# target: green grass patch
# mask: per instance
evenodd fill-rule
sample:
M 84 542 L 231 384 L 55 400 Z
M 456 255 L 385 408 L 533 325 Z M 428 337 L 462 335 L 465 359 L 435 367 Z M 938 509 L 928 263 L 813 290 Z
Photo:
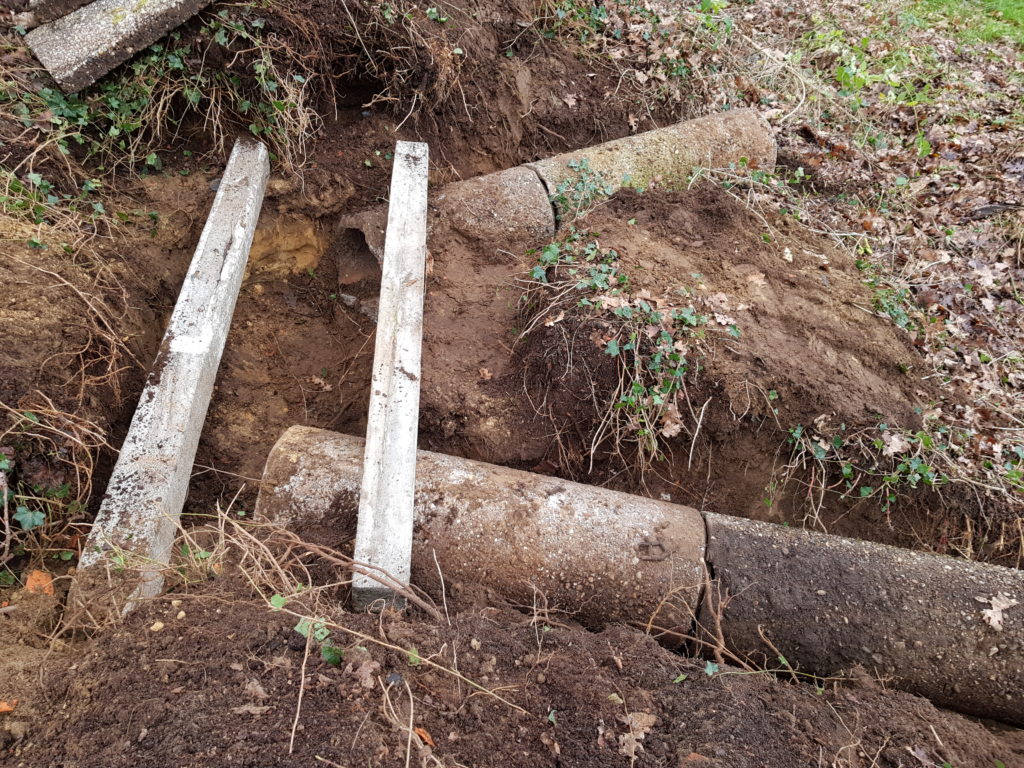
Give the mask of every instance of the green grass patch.
M 939 14 L 954 24 L 962 39 L 969 42 L 991 42 L 1006 39 L 1024 47 L 1024 3 L 1019 0 L 917 0 L 913 6 L 914 10 L 926 14 Z

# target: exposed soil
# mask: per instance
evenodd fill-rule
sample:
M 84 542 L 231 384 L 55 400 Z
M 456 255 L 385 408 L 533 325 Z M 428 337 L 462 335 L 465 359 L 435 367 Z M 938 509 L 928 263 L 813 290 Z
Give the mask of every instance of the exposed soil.
M 605 456 L 590 470 L 590 442 L 618 376 L 617 364 L 590 337 L 590 330 L 567 321 L 540 328 L 525 340 L 518 340 L 523 282 L 535 257 L 518 257 L 502 243 L 470 242 L 447 230 L 432 232 L 433 273 L 426 304 L 422 440 L 424 447 L 662 497 L 717 512 L 800 524 L 808 513 L 804 490 L 795 484 L 773 493 L 772 484 L 788 458 L 787 427 L 823 420 L 852 429 L 887 421 L 917 428 L 922 408 L 942 395 L 909 372 L 922 368 L 920 355 L 892 323 L 871 311 L 871 294 L 853 263 L 827 239 L 778 214 L 769 223 L 784 236 L 765 243 L 765 225 L 725 191 L 708 184 L 688 192 L 622 192 L 574 226 L 597 233 L 600 245 L 619 252 L 632 287 L 656 297 L 684 287 L 705 298 L 720 316 L 739 327 L 740 338 L 717 343 L 688 395 L 694 417 L 707 400 L 693 452 L 685 434 L 641 486 Z M 881 541 L 942 550 L 940 538 L 923 538 L 921 521 L 892 523 L 873 503 L 832 503 L 821 511 L 822 523 L 830 530 Z M 522 243 L 518 254 L 544 243 Z M 940 514 L 931 515 L 933 525 L 949 521 Z
M 686 766 L 809 766 L 843 761 L 852 765 L 910 765 L 914 757 L 961 766 L 1014 765 L 1023 755 L 997 734 L 909 695 L 882 690 L 871 683 L 826 684 L 823 692 L 725 666 L 718 669 L 672 654 L 638 631 L 616 626 L 596 635 L 544 621 L 493 602 L 454 614 L 440 625 L 414 617 L 337 615 L 334 619 L 356 636 L 334 627 L 332 635 L 345 654 L 338 668 L 325 663 L 314 648 L 304 666 L 306 640 L 293 630 L 297 619 L 241 597 L 237 588 L 214 582 L 190 594 L 171 594 L 149 605 L 101 641 L 76 648 L 70 670 L 62 652 L 48 657 L 25 645 L 14 654 L 15 672 L 5 680 L 4 695 L 22 696 L 18 709 L 2 723 L 0 747 L 9 750 L 6 765 L 27 767 L 201 766 L 213 761 L 240 766 L 311 766 L 325 759 L 339 765 L 405 765 L 408 750 L 414 765 L 434 758 L 443 765 Z M 303 700 L 293 750 L 288 747 L 301 687 Z M 507 704 L 471 686 L 469 681 L 495 691 Z M 463 681 L 427 661 L 464 675 Z

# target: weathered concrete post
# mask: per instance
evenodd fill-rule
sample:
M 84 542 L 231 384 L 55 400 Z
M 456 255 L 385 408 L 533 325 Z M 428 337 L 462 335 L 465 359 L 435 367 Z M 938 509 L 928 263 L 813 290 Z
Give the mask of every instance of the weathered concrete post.
M 43 24 L 65 16 L 83 6 L 88 4 L 91 0 L 29 0 L 28 11 L 33 14 L 37 23 Z
M 427 144 L 399 141 L 395 150 L 383 260 L 379 308 L 355 551 L 355 559 L 386 572 L 401 584 L 409 584 L 418 426 L 426 252 L 428 149 Z M 360 608 L 382 597 L 390 598 L 392 593 L 370 577 L 356 573 L 352 589 L 353 602 Z
M 90 85 L 105 74 L 201 10 L 211 0 L 96 0 L 58 18 L 54 17 L 81 4 L 76 1 L 40 3 L 40 12 L 47 18 L 56 19 L 29 32 L 25 42 L 64 91 L 74 92 Z
M 701 624 L 707 631 L 719 626 L 729 650 L 753 657 L 754 663 L 776 668 L 776 656 L 762 639 L 762 631 L 794 667 L 822 676 L 841 674 L 857 666 L 898 688 L 924 696 L 939 705 L 1020 724 L 1024 723 L 1024 575 L 1023 571 L 706 512 L 708 531 L 708 564 L 714 576 L 714 588 L 702 611 Z M 723 611 L 717 598 L 719 592 L 730 595 Z M 1011 607 L 993 612 L 996 605 Z
M 234 147 L 150 375 L 142 393 L 100 509 L 82 553 L 73 593 L 85 608 L 130 611 L 137 599 L 153 596 L 160 591 L 187 491 L 193 462 L 257 222 L 269 173 L 268 152 L 262 143 L 239 141 Z
M 776 163 L 777 147 L 772 127 L 756 109 L 737 109 L 690 120 L 544 159 L 527 165 L 537 173 L 555 202 L 561 225 L 574 216 L 571 199 L 566 206 L 559 198 L 559 188 L 566 181 L 571 188 L 584 174 L 591 174 L 589 196 L 598 200 L 623 188 L 645 189 L 653 183 L 670 187 L 684 184 L 695 168 L 715 169 L 730 167 L 772 170 Z
M 557 228 L 571 222 L 574 212 L 559 201 L 559 188 L 564 182 L 577 183 L 581 173 L 589 173 L 589 202 L 596 202 L 624 188 L 646 189 L 652 182 L 668 186 L 683 184 L 695 168 L 723 168 L 731 166 L 767 170 L 775 167 L 777 148 L 772 128 L 756 109 L 739 109 L 687 121 L 444 186 L 432 199 L 432 223 L 476 239 L 505 244 L 511 241 L 553 238 Z M 378 207 L 340 218 L 338 230 L 360 230 L 370 252 L 379 258 L 383 247 L 383 209 Z

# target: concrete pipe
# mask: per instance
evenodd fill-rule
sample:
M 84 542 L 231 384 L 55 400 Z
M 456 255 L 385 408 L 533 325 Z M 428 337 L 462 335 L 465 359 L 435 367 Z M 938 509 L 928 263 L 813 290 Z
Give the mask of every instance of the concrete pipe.
M 579 176 L 579 163 L 585 159 L 591 171 L 601 176 L 595 199 L 625 187 L 645 189 L 654 181 L 665 184 L 685 180 L 695 167 L 720 168 L 746 163 L 748 168 L 774 169 L 777 151 L 773 131 L 765 119 L 754 109 L 740 109 L 687 121 L 520 166 L 444 186 L 431 197 L 431 231 L 440 226 L 474 239 L 503 244 L 505 248 L 552 238 L 557 228 L 556 214 L 565 219 L 570 211 L 556 211 L 555 197 L 562 182 L 574 183 Z M 336 227 L 340 233 L 360 231 L 370 253 L 382 258 L 386 206 L 379 206 L 341 219 Z
M 438 567 L 449 585 L 458 582 L 491 588 L 512 602 L 530 606 L 542 592 L 549 606 L 569 614 L 590 628 L 647 618 L 658 612 L 659 621 L 691 629 L 704 579 L 705 524 L 696 510 L 478 462 L 419 450 L 417 457 L 412 583 L 439 598 Z M 321 541 L 343 542 L 355 533 L 364 450 L 363 439 L 306 427 L 291 427 L 276 443 L 267 462 L 256 510 L 258 519 L 271 521 Z
M 657 612 L 657 625 L 693 632 L 692 609 L 700 600 L 706 565 L 712 578 L 700 612 L 700 626 L 713 635 L 717 623 L 731 652 L 766 656 L 766 667 L 778 666 L 759 631 L 799 670 L 825 676 L 861 667 L 899 687 L 960 711 L 1024 725 L 1024 575 L 1020 571 L 719 515 L 701 514 L 690 508 L 420 450 L 417 465 L 416 517 L 412 582 L 439 597 L 435 551 L 447 580 L 483 584 L 515 603 L 532 604 L 532 584 L 545 593 L 551 605 L 574 614 L 589 627 L 617 622 L 644 623 Z M 360 439 L 298 426 L 287 431 L 270 453 L 256 514 L 323 541 L 345 541 L 355 530 L 363 445 Z M 670 612 L 662 604 L 669 594 L 676 598 Z M 719 595 L 730 595 L 723 612 Z
M 778 666 L 759 633 L 763 632 L 792 665 L 821 676 L 838 674 L 858 666 L 896 687 L 928 698 L 938 705 L 1024 725 L 1024 575 L 1021 571 L 706 512 L 708 534 L 707 561 L 716 586 L 704 601 L 700 625 L 709 631 L 717 622 L 712 614 L 718 611 L 725 642 L 730 651 L 765 659 L 767 666 Z M 730 595 L 724 611 L 719 611 L 718 592 Z M 1007 600 L 1018 604 L 1001 611 Z
M 540 176 L 553 199 L 562 183 L 574 184 L 579 175 L 579 164 L 585 160 L 590 171 L 599 174 L 607 191 L 613 192 L 623 187 L 645 189 L 653 182 L 666 185 L 685 181 L 695 168 L 724 168 L 744 164 L 749 168 L 770 171 L 775 167 L 777 149 L 773 131 L 767 121 L 755 109 L 740 109 L 682 122 L 668 127 L 626 137 L 595 146 L 555 156 L 528 165 Z M 559 211 L 560 218 L 572 211 Z

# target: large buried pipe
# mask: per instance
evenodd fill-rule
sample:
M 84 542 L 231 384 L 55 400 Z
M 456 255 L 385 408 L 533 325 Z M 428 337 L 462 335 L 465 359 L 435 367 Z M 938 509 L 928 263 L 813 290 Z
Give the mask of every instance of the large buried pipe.
M 765 652 L 761 631 L 795 667 L 823 676 L 860 666 L 902 688 L 964 712 L 1024 725 L 1024 577 L 1019 571 L 712 514 L 703 515 L 690 508 L 471 461 L 420 451 L 417 459 L 416 524 L 412 568 L 413 582 L 438 597 L 438 562 L 446 580 L 480 584 L 517 603 L 531 604 L 535 587 L 554 605 L 592 627 L 615 622 L 646 622 L 656 613 L 658 626 L 691 628 L 699 611 L 704 626 L 715 625 L 715 612 L 730 650 L 753 654 Z M 256 514 L 322 540 L 345 541 L 353 534 L 361 473 L 362 439 L 296 426 L 279 439 L 268 459 Z M 713 581 L 699 610 L 706 559 Z M 731 596 L 722 610 L 718 595 Z
M 698 512 L 666 503 L 426 451 L 417 452 L 412 583 L 439 597 L 438 570 L 449 583 L 475 584 L 494 589 L 515 603 L 530 604 L 542 593 L 550 606 L 573 614 L 591 628 L 652 615 L 669 598 L 658 615 L 666 623 L 692 625 L 704 576 L 705 523 Z M 256 515 L 321 541 L 343 542 L 354 535 L 364 453 L 363 439 L 307 427 L 292 427 L 277 441 L 266 463 Z
M 567 223 L 573 210 L 559 210 L 562 201 L 584 197 L 592 203 L 625 187 L 644 190 L 654 183 L 671 185 L 685 181 L 695 168 L 743 167 L 770 170 L 775 166 L 777 150 L 772 128 L 755 109 L 740 109 L 686 121 L 445 186 L 432 197 L 433 220 L 474 239 L 502 242 L 506 247 L 513 242 L 534 241 L 552 237 L 558 225 Z M 379 259 L 382 255 L 386 208 L 379 207 L 340 219 L 339 231 L 360 230 L 370 251 Z M 578 183 L 585 187 L 574 192 L 569 188 Z
M 1024 574 L 1017 570 L 705 512 L 708 531 L 707 560 L 715 580 L 732 595 L 723 612 L 722 629 L 727 648 L 746 655 L 766 655 L 770 666 L 778 665 L 759 634 L 764 631 L 786 660 L 824 677 L 858 666 L 892 686 L 927 697 L 938 705 L 1024 725 Z M 712 627 L 718 602 L 712 594 L 703 603 L 701 626 Z M 1017 604 L 1002 611 L 1003 597 Z

